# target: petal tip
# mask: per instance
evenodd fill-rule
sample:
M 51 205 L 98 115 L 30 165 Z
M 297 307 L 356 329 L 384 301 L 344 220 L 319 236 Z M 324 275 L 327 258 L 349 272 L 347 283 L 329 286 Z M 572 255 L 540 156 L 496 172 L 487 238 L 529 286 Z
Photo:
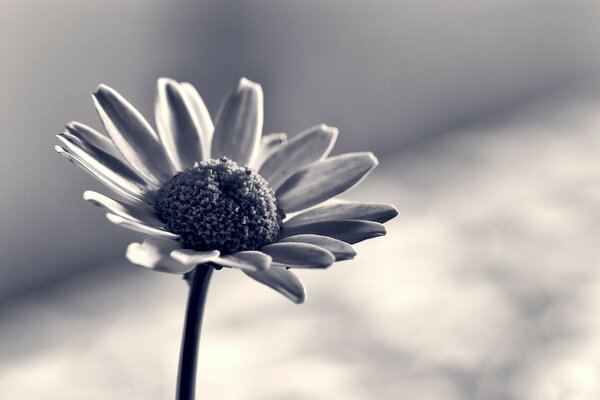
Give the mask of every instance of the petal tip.
M 239 94 L 244 92 L 249 94 L 254 97 L 255 95 L 256 100 L 261 105 L 263 101 L 263 92 L 261 84 L 252 81 L 246 78 L 241 78 L 235 92 Z
M 294 298 L 290 297 L 290 298 L 292 301 L 294 303 L 298 305 L 303 304 L 306 300 L 307 299 L 306 292 L 301 293 L 303 294 L 293 297 Z
M 346 254 L 338 259 L 335 260 L 337 261 L 341 261 L 350 260 L 355 258 L 357 254 L 357 253 L 353 248 L 350 250 L 348 250 Z
M 168 77 L 159 77 L 157 80 L 157 84 L 160 85 L 166 84 L 169 83 L 174 83 L 178 82 L 173 79 Z
M 368 225 L 372 226 L 372 234 L 371 236 L 372 238 L 384 236 L 387 234 L 387 230 L 385 226 L 381 223 L 375 222 L 368 222 Z
M 260 90 L 262 91 L 262 88 L 260 84 L 256 82 L 252 81 L 245 77 L 241 77 L 238 85 L 238 89 L 251 88 L 249 89 Z
M 274 137 L 275 137 L 274 141 L 279 144 L 282 144 L 286 142 L 287 140 L 287 134 L 283 132 L 279 132 L 281 133 L 276 133 Z
M 323 123 L 318 125 L 318 129 L 319 129 L 322 131 L 327 132 L 335 136 L 337 136 L 339 132 L 339 129 L 336 127 L 327 125 Z
M 159 93 L 167 91 L 167 93 L 171 92 L 176 91 L 179 89 L 179 82 L 173 79 L 166 77 L 162 77 L 157 80 L 157 90 Z
M 390 220 L 396 217 L 400 214 L 398 210 L 394 205 L 388 204 L 389 208 L 390 208 L 389 213 L 389 219 L 387 220 Z
M 136 264 L 134 260 L 135 260 L 137 253 L 141 247 L 141 243 L 133 242 L 132 241 L 127 247 L 125 254 L 126 258 L 131 262 L 135 264 Z
M 372 164 L 372 167 L 370 168 L 374 168 L 379 165 L 379 161 L 377 157 L 371 152 L 366 152 L 365 154 L 365 158 L 366 156 Z
M 65 125 L 65 130 L 72 130 L 76 131 L 78 128 L 82 126 L 82 124 L 75 121 L 72 121 Z
M 102 83 L 97 86 L 95 91 L 92 94 L 94 97 L 105 92 L 113 92 L 114 90 L 109 86 L 105 84 Z

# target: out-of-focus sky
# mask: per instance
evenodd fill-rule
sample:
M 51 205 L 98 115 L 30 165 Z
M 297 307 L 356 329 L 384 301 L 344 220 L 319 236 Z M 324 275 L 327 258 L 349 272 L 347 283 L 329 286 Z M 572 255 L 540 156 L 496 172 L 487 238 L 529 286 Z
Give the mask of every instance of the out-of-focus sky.
M 54 137 L 68 121 L 78 120 L 100 128 L 89 95 L 100 82 L 117 88 L 152 121 L 155 81 L 160 75 L 194 82 L 213 115 L 225 94 L 242 75 L 261 83 L 265 92 L 265 131 L 295 133 L 321 121 L 341 128 L 336 152 L 374 150 L 383 164 L 365 185 L 349 194 L 351 198 L 394 203 L 402 212 L 385 239 L 359 246 L 359 259 L 318 274 L 308 274 L 309 303 L 297 308 L 252 283 L 224 272 L 216 279 L 209 302 L 200 381 L 212 398 L 301 399 L 307 398 L 572 399 L 597 398 L 600 391 L 597 312 L 598 258 L 593 241 L 598 238 L 598 122 L 600 5 L 591 1 L 463 1 L 331 2 L 219 1 L 37 2 L 0 0 L 0 88 L 2 208 L 0 214 L 0 337 L 1 346 L 0 397 L 15 398 L 166 398 L 171 397 L 185 288 L 181 281 L 126 266 L 122 256 L 128 241 L 138 237 L 109 225 L 100 211 L 81 201 L 81 191 L 101 187 L 53 152 Z M 75 383 L 63 378 L 77 372 Z M 271 338 L 281 331 L 288 340 Z

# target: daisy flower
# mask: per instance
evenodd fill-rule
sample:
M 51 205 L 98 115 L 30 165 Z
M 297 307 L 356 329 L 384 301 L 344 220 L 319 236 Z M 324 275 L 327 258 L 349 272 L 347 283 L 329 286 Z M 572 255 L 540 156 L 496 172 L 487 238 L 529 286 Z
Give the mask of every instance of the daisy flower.
M 158 81 L 155 111 L 156 130 L 119 92 L 102 84 L 93 95 L 93 102 L 108 136 L 78 122 L 72 122 L 57 136 L 60 143 L 56 151 L 103 183 L 118 197 L 87 191 L 83 195 L 84 199 L 106 210 L 109 222 L 149 235 L 143 242 L 130 244 L 125 255 L 133 264 L 157 271 L 185 275 L 201 264 L 238 269 L 251 278 L 274 289 L 298 304 L 305 300 L 305 287 L 290 269 L 303 268 L 326 268 L 335 262 L 353 258 L 356 254 L 351 244 L 386 234 L 382 223 L 398 215 L 396 209 L 391 205 L 355 202 L 328 201 L 359 183 L 379 162 L 370 152 L 352 153 L 328 157 L 339 130 L 322 124 L 309 128 L 288 140 L 283 133 L 262 135 L 263 117 L 263 93 L 260 85 L 243 78 L 225 99 L 213 122 L 201 97 L 191 84 L 162 78 Z
M 137 110 L 112 88 L 101 84 L 93 95 L 93 101 L 107 135 L 78 122 L 72 122 L 57 136 L 60 143 L 56 151 L 106 185 L 114 193 L 112 197 L 92 191 L 83 192 L 84 199 L 104 209 L 109 222 L 148 235 L 146 240 L 128 245 L 126 256 L 133 264 L 156 271 L 183 275 L 190 284 L 178 377 L 177 400 L 194 399 L 198 344 L 207 288 L 213 270 L 225 267 L 238 269 L 254 280 L 270 287 L 296 303 L 302 303 L 306 297 L 304 285 L 290 269 L 320 269 L 356 256 L 352 244 L 386 234 L 382 224 L 398 214 L 392 205 L 332 200 L 358 183 L 377 165 L 377 159 L 369 152 L 344 154 L 328 158 L 338 134 L 337 128 L 317 124 L 288 140 L 283 133 L 262 135 L 263 117 L 263 93 L 260 85 L 243 78 L 225 99 L 213 122 L 201 97 L 191 84 L 164 78 L 159 80 L 155 109 L 156 131 Z

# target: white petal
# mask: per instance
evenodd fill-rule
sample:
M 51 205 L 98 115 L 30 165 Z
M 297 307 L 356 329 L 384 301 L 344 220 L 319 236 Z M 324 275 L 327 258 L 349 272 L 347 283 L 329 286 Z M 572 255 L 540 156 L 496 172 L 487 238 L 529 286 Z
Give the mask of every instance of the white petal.
M 242 271 L 247 275 L 253 279 L 272 288 L 286 297 L 295 303 L 299 304 L 304 302 L 306 298 L 306 293 L 303 283 L 290 271 L 283 268 L 271 268 L 267 270 L 255 272 L 249 271 Z
M 72 163 L 91 175 L 116 193 L 133 202 L 141 206 L 148 207 L 149 200 L 144 197 L 132 193 L 121 186 L 111 179 L 100 172 L 94 169 L 76 156 L 60 146 L 55 146 L 54 148 L 56 152 L 60 154 Z
M 93 170 L 98 171 L 109 178 L 117 184 L 138 197 L 146 197 L 145 195 L 149 190 L 145 181 L 123 162 L 98 148 L 76 137 L 67 129 L 56 136 L 64 148 L 74 155 Z
M 228 255 L 222 255 L 213 261 L 217 264 L 227 267 L 250 271 L 262 271 L 269 268 L 272 260 L 270 256 L 259 251 L 243 251 Z
M 175 172 L 157 135 L 149 124 L 140 113 L 115 90 L 105 85 L 100 85 L 93 95 L 94 104 L 104 126 L 112 140 L 123 156 L 140 175 L 157 186 L 171 177 Z
M 328 221 L 322 221 L 289 227 L 284 224 L 283 228 L 280 234 L 280 239 L 302 234 L 315 234 L 332 237 L 339 240 L 352 244 L 365 240 L 385 235 L 386 231 L 385 226 L 376 222 L 353 220 L 332 220 Z
M 297 225 L 326 220 L 337 220 L 344 219 L 365 220 L 383 223 L 393 218 L 399 214 L 397 210 L 394 206 L 387 204 L 355 202 L 344 202 L 338 203 L 322 205 L 303 212 L 286 221 L 286 225 L 289 227 Z
M 259 146 L 263 123 L 263 94 L 261 86 L 242 77 L 237 87 L 228 95 L 217 115 L 211 149 L 211 157 L 217 159 L 225 156 L 242 166 L 250 163 Z
M 286 179 L 294 172 L 306 166 L 327 156 L 333 147 L 338 133 L 337 128 L 330 127 L 326 125 L 321 124 L 302 132 L 294 137 L 284 145 L 275 150 L 264 162 L 260 168 L 259 174 L 265 178 L 273 189 L 277 190 Z
M 207 108 L 204 102 L 195 87 L 189 83 L 185 82 L 180 84 L 185 92 L 188 100 L 191 104 L 198 122 L 200 126 L 203 137 L 203 160 L 207 160 L 211 158 L 210 151 L 214 129 L 213 123 Z
M 87 141 L 104 151 L 117 158 L 121 158 L 122 156 L 110 138 L 104 134 L 103 134 L 84 124 L 74 121 L 69 123 L 66 128 L 74 135 L 78 137 L 79 139 Z
M 327 250 L 333 254 L 336 261 L 348 260 L 354 258 L 356 254 L 355 250 L 353 249 L 351 245 L 340 240 L 331 237 L 313 234 L 301 234 L 288 237 L 281 240 L 282 243 L 289 242 L 307 243 L 315 245 Z
M 287 135 L 284 133 L 271 133 L 262 136 L 260 145 L 256 155 L 249 165 L 256 170 L 258 170 L 264 161 L 276 150 L 281 146 L 287 142 Z
M 133 176 L 132 180 L 136 182 L 142 182 L 147 187 L 153 187 L 154 185 L 145 179 L 132 169 L 129 164 L 124 158 L 111 139 L 107 135 L 79 122 L 75 121 L 68 123 L 63 133 L 68 134 L 75 142 L 84 144 L 84 148 L 92 147 L 98 149 L 102 154 L 107 153 L 111 158 L 119 161 L 119 168 L 127 169 L 127 173 L 126 176 Z
M 178 274 L 184 274 L 192 270 L 196 266 L 183 264 L 178 262 L 170 256 L 171 252 L 179 248 L 180 244 L 177 242 L 153 238 L 149 238 L 140 243 L 131 243 L 128 247 L 126 253 L 126 258 L 131 262 L 136 265 L 157 271 Z
M 219 256 L 220 252 L 215 250 L 211 251 L 199 251 L 188 249 L 178 249 L 171 252 L 171 257 L 177 261 L 188 266 L 194 267 L 194 266 L 202 264 L 216 260 Z
M 287 213 L 298 211 L 305 209 L 329 199 L 349 189 L 357 184 L 378 164 L 377 160 L 371 152 L 364 153 L 352 153 L 340 155 L 316 162 L 296 172 L 283 183 L 276 193 L 281 208 Z
M 111 213 L 126 219 L 134 220 L 153 227 L 163 227 L 164 223 L 155 217 L 150 209 L 118 201 L 100 193 L 88 190 L 83 193 L 83 199 L 110 212 Z
M 180 236 L 170 232 L 164 230 L 159 228 L 155 228 L 144 224 L 140 222 L 133 221 L 111 213 L 107 213 L 106 216 L 111 222 L 115 224 L 134 231 L 149 235 L 167 239 L 172 239 L 174 240 L 179 239 Z
M 196 117 L 194 109 L 183 88 L 176 81 L 162 77 L 157 83 L 157 95 L 155 107 L 155 117 L 159 136 L 171 161 L 177 170 L 181 170 L 191 167 L 194 163 L 199 162 L 203 159 L 203 150 L 206 146 L 199 122 Z
M 334 255 L 330 252 L 321 247 L 312 244 L 292 242 L 280 242 L 265 246 L 260 250 L 273 258 L 273 263 L 285 264 L 288 266 L 296 268 L 326 268 L 333 264 L 335 260 Z

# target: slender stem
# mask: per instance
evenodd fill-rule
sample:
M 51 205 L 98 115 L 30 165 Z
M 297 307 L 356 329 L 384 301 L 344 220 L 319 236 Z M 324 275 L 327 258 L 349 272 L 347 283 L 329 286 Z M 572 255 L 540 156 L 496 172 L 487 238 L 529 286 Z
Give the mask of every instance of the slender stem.
M 177 400 L 195 400 L 195 386 L 198 351 L 203 316 L 206 297 L 213 267 L 209 265 L 198 265 L 191 274 L 186 277 L 190 286 L 181 348 L 177 389 Z

